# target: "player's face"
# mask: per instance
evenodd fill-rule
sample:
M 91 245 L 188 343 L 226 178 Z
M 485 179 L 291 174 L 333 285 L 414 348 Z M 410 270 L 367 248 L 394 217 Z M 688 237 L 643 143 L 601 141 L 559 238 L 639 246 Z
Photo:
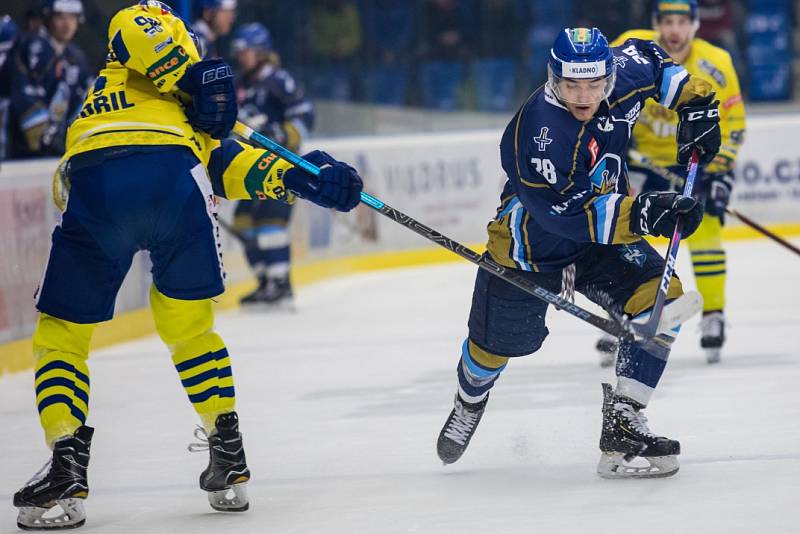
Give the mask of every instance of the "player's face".
M 49 29 L 52 36 L 56 41 L 63 43 L 71 42 L 78 28 L 79 22 L 78 15 L 71 13 L 64 13 L 56 12 L 51 16 L 49 23 Z
M 232 9 L 216 9 L 212 17 L 211 26 L 213 31 L 218 35 L 225 35 L 229 34 L 235 21 L 235 11 Z
M 240 68 L 243 72 L 249 72 L 256 68 L 258 64 L 258 53 L 253 49 L 245 48 L 237 52 L 236 58 Z
M 566 78 L 558 81 L 558 91 L 561 99 L 575 118 L 582 121 L 590 120 L 598 110 L 600 103 L 605 98 L 606 80 L 602 78 L 590 79 L 570 79 Z
M 689 15 L 671 14 L 662 16 L 656 26 L 656 30 L 660 33 L 660 40 L 666 51 L 671 55 L 679 54 L 685 51 L 690 44 L 694 31 L 694 25 Z

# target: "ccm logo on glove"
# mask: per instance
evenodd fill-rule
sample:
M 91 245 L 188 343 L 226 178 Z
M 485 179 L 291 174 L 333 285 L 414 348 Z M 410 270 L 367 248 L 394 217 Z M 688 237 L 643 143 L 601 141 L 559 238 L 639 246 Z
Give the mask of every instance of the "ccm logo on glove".
M 705 110 L 692 112 L 688 113 L 688 114 L 685 120 L 692 122 L 693 121 L 698 121 L 704 119 L 711 119 L 719 117 L 719 109 L 711 109 L 709 110 Z

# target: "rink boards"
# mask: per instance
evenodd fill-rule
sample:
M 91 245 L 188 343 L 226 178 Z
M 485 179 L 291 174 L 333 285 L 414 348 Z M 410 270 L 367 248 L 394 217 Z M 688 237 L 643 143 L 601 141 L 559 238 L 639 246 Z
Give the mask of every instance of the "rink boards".
M 307 148 L 322 148 L 355 165 L 365 179 L 365 191 L 448 236 L 467 244 L 479 244 L 485 240 L 485 226 L 494 213 L 505 177 L 498 158 L 501 132 L 495 130 L 414 135 L 314 140 Z M 59 215 L 50 200 L 50 180 L 57 161 L 53 160 L 5 163 L 0 170 L 0 290 L 0 374 L 27 368 L 31 362 L 29 337 L 36 319 L 32 296 L 46 263 L 50 232 Z M 362 205 L 354 213 L 342 214 L 300 202 L 294 214 L 291 229 L 294 261 L 293 276 L 298 285 L 350 272 L 457 259 L 445 251 L 438 249 L 415 234 Z M 739 162 L 732 206 L 755 220 L 767 224 L 782 235 L 800 235 L 800 157 L 795 148 L 800 129 L 800 115 L 752 117 L 748 123 L 748 135 Z M 150 277 L 148 256 L 140 254 L 136 259 L 117 301 L 118 318 L 98 329 L 94 345 L 102 346 L 152 332 L 153 326 L 146 308 Z M 236 241 L 225 239 L 225 262 L 229 290 L 221 300 L 221 306 L 231 306 L 248 286 L 250 276 Z M 727 240 L 758 236 L 732 219 L 724 230 Z M 227 220 L 231 220 L 232 203 L 222 201 L 219 214 Z

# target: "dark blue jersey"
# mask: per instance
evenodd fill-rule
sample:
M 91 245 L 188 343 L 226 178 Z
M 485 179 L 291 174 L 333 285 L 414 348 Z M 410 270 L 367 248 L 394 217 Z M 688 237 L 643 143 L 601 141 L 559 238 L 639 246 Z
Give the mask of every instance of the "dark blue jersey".
M 314 106 L 306 97 L 302 88 L 287 71 L 270 64 L 266 64 L 254 72 L 241 78 L 237 84 L 237 94 L 239 105 L 239 119 L 258 131 L 263 131 L 274 135 L 279 131 L 283 139 L 275 138 L 279 143 L 286 142 L 291 150 L 297 150 L 302 139 L 308 136 L 314 124 Z
M 629 229 L 633 199 L 629 194 L 625 162 L 632 129 L 647 99 L 652 98 L 672 109 L 699 93 L 704 94 L 706 83 L 690 77 L 683 67 L 674 64 L 667 53 L 650 41 L 631 40 L 613 49 L 616 67 L 616 83 L 612 92 L 591 120 L 583 122 L 575 118 L 555 97 L 546 85 L 532 94 L 505 129 L 500 146 L 502 165 L 508 177 L 495 218 L 489 225 L 488 251 L 494 259 L 503 265 L 527 271 L 549 271 L 561 269 L 578 258 L 590 243 L 623 244 L 637 241 L 642 238 Z
M 67 126 L 80 110 L 91 79 L 91 75 L 86 58 L 81 50 L 71 43 L 67 44 L 61 53 L 57 52 L 45 32 L 23 36 L 13 49 L 11 60 L 11 89 L 10 93 L 11 109 L 11 158 L 48 154 L 59 155 L 63 151 Z

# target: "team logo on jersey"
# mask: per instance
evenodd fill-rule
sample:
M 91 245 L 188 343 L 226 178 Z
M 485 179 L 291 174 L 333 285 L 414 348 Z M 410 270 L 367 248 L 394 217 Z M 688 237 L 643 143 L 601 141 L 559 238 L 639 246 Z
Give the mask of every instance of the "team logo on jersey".
M 624 69 L 628 60 L 628 58 L 623 56 L 615 56 L 613 62 L 614 60 L 614 63 L 615 67 Z
M 641 268 L 643 268 L 646 261 L 647 255 L 638 248 L 638 247 L 631 245 L 625 245 L 621 247 L 621 256 L 623 260 L 629 263 L 636 265 Z
M 619 178 L 622 172 L 623 166 L 621 158 L 617 154 L 605 153 L 594 166 L 590 172 L 590 179 L 594 187 L 601 193 L 605 193 L 616 190 Z
M 610 117 L 602 116 L 604 117 L 598 117 L 598 126 L 597 126 L 599 130 L 606 133 L 614 131 L 614 126 L 612 121 Z
M 540 133 L 538 137 L 534 137 L 533 140 L 538 146 L 538 151 L 545 151 L 547 146 L 552 143 L 552 139 L 549 139 L 547 136 L 549 129 L 548 127 L 542 127 Z

